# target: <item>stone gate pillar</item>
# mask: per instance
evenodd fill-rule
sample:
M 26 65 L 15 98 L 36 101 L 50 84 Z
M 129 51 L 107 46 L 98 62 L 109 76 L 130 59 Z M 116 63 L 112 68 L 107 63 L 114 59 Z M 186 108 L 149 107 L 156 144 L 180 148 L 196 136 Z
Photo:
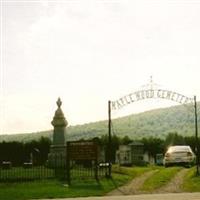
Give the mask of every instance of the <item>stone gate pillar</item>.
M 66 120 L 63 112 L 61 108 L 62 103 L 60 98 L 58 98 L 57 102 L 56 102 L 58 107 L 53 118 L 53 121 L 50 123 L 52 124 L 54 128 L 53 133 L 53 140 L 52 144 L 50 148 L 50 152 L 48 156 L 48 166 L 53 168 L 60 167 L 64 167 L 66 163 L 66 127 L 68 124 L 67 120 Z

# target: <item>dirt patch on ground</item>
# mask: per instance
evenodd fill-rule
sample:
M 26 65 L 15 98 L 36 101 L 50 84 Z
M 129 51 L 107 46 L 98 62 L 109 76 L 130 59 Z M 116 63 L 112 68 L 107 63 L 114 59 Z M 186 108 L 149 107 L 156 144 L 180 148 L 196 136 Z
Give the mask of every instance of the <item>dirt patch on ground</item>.
M 184 177 L 188 171 L 190 169 L 182 169 L 182 170 L 178 172 L 172 180 L 166 185 L 154 191 L 153 193 L 175 193 L 182 192 L 181 188 L 183 181 Z
M 138 177 L 137 177 L 131 181 L 131 182 L 126 185 L 120 187 L 112 191 L 107 194 L 108 196 L 123 195 L 129 195 L 142 193 L 140 191 L 140 189 L 145 181 L 146 180 L 152 176 L 152 175 L 158 171 L 159 170 L 153 170 L 148 172 L 147 172 Z
M 126 195 L 141 194 L 148 193 L 140 190 L 146 180 L 152 176 L 152 175 L 158 171 L 159 170 L 153 170 L 148 172 L 147 172 L 138 177 L 137 177 L 131 181 L 131 182 L 126 185 L 120 187 L 108 193 L 107 196 Z M 164 186 L 155 190 L 152 192 L 150 193 L 177 193 L 182 192 L 181 188 L 183 181 L 184 178 L 189 169 L 183 168 L 185 169 L 180 170 L 171 181 Z

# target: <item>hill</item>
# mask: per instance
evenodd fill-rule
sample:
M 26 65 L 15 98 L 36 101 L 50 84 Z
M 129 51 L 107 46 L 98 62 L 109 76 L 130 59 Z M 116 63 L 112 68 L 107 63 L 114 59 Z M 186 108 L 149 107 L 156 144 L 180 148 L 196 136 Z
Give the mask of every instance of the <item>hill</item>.
M 170 132 L 176 132 L 185 136 L 194 135 L 194 113 L 192 105 L 180 105 L 171 107 L 152 110 L 137 114 L 133 114 L 125 117 L 121 117 L 113 120 L 112 123 L 112 133 L 122 137 L 128 135 L 130 138 L 137 139 L 144 137 L 153 136 L 163 138 Z M 108 133 L 107 126 L 107 120 L 80 125 L 72 126 L 67 127 L 68 140 L 75 140 L 83 138 L 87 139 L 104 135 Z M 52 140 L 52 130 L 40 132 L 23 134 L 4 135 L 0 135 L 0 141 L 22 141 L 26 142 L 32 140 L 36 140 L 42 137 L 48 137 Z M 200 125 L 200 116 L 197 121 Z M 200 103 L 197 104 L 200 106 Z

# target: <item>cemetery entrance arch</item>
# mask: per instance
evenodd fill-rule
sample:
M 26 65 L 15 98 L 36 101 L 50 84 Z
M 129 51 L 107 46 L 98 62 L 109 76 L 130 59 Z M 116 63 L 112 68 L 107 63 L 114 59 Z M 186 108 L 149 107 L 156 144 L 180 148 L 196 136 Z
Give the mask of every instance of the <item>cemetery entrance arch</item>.
M 188 97 L 186 96 L 177 92 L 173 91 L 154 87 L 155 85 L 152 80 L 152 76 L 149 84 L 148 84 L 146 89 L 139 90 L 132 93 L 126 95 L 116 100 L 112 101 L 108 100 L 108 125 L 109 143 L 111 146 L 111 120 L 112 122 L 111 115 L 111 111 L 121 109 L 125 106 L 138 101 L 146 99 L 155 98 L 165 99 L 177 102 L 181 104 L 190 104 L 194 105 L 194 112 L 195 122 L 194 124 L 195 128 L 196 148 L 196 153 L 197 157 L 196 161 L 197 171 L 197 175 L 199 175 L 199 157 L 198 136 L 197 115 L 197 109 L 196 96 L 192 97 L 194 98 Z M 109 175 L 111 175 L 111 156 L 110 159 L 110 164 Z

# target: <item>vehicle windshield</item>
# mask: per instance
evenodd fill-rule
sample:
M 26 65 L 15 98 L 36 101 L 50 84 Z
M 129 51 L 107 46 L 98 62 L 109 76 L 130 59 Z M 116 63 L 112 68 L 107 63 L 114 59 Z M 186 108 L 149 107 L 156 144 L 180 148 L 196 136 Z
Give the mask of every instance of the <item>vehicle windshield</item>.
M 173 146 L 169 147 L 169 148 L 167 152 L 170 152 L 168 153 L 173 152 L 186 152 L 191 151 L 189 146 Z

